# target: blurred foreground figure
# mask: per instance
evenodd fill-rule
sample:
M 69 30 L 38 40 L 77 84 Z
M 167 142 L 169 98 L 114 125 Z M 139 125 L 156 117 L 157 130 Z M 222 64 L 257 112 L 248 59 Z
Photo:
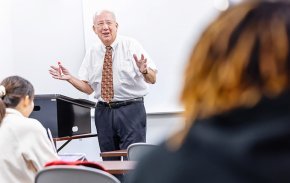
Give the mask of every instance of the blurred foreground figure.
M 290 182 L 290 96 L 289 89 L 290 59 L 290 4 L 286 1 L 249 1 L 237 5 L 224 12 L 206 29 L 193 49 L 185 73 L 184 85 L 181 100 L 184 105 L 185 128 L 143 159 L 129 177 L 127 182 L 140 183 L 171 183 L 192 182 L 197 183 L 210 182 L 234 183 L 271 182 Z

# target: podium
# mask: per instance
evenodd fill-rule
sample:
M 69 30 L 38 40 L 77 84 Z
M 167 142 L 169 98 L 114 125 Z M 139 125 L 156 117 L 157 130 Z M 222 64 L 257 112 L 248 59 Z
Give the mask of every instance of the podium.
M 42 95 L 35 95 L 34 102 L 35 105 L 32 113 L 31 113 L 30 117 L 39 120 L 45 128 L 49 128 L 51 131 L 53 137 L 64 137 L 85 134 L 91 133 L 91 108 L 95 107 L 96 103 L 88 100 L 82 99 L 74 99 L 63 95 L 57 94 L 44 94 Z

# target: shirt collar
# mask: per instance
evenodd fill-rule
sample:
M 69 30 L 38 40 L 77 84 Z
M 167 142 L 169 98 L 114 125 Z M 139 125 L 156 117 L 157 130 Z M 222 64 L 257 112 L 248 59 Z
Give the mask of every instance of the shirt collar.
M 21 116 L 23 116 L 22 113 L 15 109 L 11 108 L 6 108 L 6 114 L 15 114 Z
M 117 46 L 119 42 L 119 36 L 117 35 L 115 40 L 110 46 L 112 47 L 113 51 L 114 51 Z M 103 43 L 102 45 L 102 49 L 105 53 L 106 49 L 106 47 Z

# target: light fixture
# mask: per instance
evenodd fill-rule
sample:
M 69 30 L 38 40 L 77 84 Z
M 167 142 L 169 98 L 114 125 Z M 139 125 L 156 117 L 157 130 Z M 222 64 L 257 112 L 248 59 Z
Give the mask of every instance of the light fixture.
M 227 8 L 228 10 L 228 8 L 230 4 L 229 0 L 214 0 L 214 6 L 217 10 L 221 11 L 225 11 Z

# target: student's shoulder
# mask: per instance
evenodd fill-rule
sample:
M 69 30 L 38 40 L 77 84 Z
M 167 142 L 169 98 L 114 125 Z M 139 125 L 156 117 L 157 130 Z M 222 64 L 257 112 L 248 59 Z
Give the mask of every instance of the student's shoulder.
M 42 134 L 43 130 L 45 130 L 44 126 L 37 120 L 38 119 L 24 117 L 20 120 L 22 120 L 20 127 L 24 129 L 22 130 L 27 130 L 35 132 L 41 132 Z
M 28 132 L 31 134 L 37 134 L 42 133 L 46 130 L 45 129 L 41 123 L 37 120 L 35 119 L 29 118 L 22 116 L 14 116 L 10 118 L 9 117 L 5 119 L 5 128 L 13 133 L 18 134 L 24 134 Z

